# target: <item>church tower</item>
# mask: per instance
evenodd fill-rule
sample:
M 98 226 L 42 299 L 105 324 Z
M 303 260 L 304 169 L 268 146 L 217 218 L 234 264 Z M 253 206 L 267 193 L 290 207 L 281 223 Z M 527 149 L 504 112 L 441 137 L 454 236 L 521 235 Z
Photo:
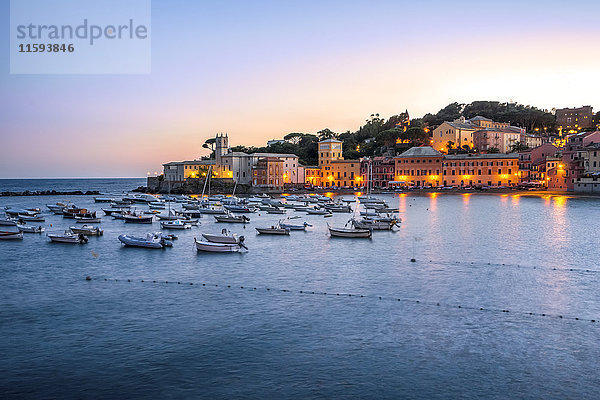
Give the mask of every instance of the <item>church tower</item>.
M 217 134 L 216 138 L 215 147 L 215 162 L 217 166 L 222 165 L 221 157 L 229 152 L 229 147 L 228 138 L 227 134 L 223 135 L 224 134 Z

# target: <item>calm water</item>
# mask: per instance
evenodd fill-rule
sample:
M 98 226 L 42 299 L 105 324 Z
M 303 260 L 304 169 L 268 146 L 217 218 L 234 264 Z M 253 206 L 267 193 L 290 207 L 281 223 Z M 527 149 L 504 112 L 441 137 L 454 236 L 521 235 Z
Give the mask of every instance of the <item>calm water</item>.
M 113 179 L 93 178 L 89 179 L 0 179 L 0 192 L 6 191 L 15 192 L 19 192 L 27 190 L 34 191 L 44 191 L 48 190 L 65 191 L 82 191 L 95 190 L 104 193 L 121 193 L 130 191 L 140 186 L 146 186 L 146 178 L 117 178 Z
M 381 195 L 401 210 L 403 221 L 399 233 L 376 232 L 372 241 L 327 238 L 326 223 L 341 225 L 349 218 L 345 213 L 327 219 L 290 212 L 315 225 L 307 232 L 293 232 L 290 237 L 257 237 L 253 227 L 273 224 L 280 216 L 252 214 L 248 226 L 227 225 L 231 230 L 246 235 L 248 254 L 209 255 L 195 253 L 192 240 L 202 232 L 218 232 L 225 226 L 205 215 L 202 226 L 181 233 L 171 250 L 122 249 L 116 237 L 121 233 L 145 233 L 151 228 L 103 218 L 104 235 L 83 246 L 51 244 L 41 235 L 28 234 L 22 242 L 0 242 L 0 391 L 4 398 L 384 398 L 542 398 L 547 399 L 596 398 L 600 380 L 596 365 L 600 356 L 600 324 L 588 320 L 600 318 L 598 250 L 599 200 L 560 197 L 534 198 L 511 196 L 471 195 L 405 196 Z M 0 198 L 0 206 L 42 206 L 65 198 Z M 60 231 L 73 223 L 49 214 L 46 225 L 50 231 Z M 72 199 L 78 204 L 100 210 L 101 206 L 86 196 Z M 526 314 L 530 312 L 583 318 L 579 320 Z M 506 310 L 511 312 L 482 311 L 478 308 Z M 85 282 L 86 274 L 96 279 Z

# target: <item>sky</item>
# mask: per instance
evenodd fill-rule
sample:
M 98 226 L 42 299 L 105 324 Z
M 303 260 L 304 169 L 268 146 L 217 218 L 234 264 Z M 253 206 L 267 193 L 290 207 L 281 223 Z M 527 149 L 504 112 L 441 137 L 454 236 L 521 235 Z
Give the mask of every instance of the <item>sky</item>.
M 596 22 L 600 11 L 599 1 L 396 1 L 374 0 L 232 1 L 152 0 L 151 73 L 136 75 L 10 75 L 9 60 L 9 0 L 0 0 L 0 31 L 6 32 L 0 43 L 0 178 L 67 177 L 140 177 L 160 171 L 164 162 L 195 159 L 208 154 L 201 144 L 217 133 L 228 133 L 231 144 L 263 146 L 270 139 L 280 138 L 290 132 L 314 133 L 325 128 L 340 132 L 356 130 L 372 112 L 388 118 L 407 109 L 413 118 L 435 112 L 454 101 L 465 103 L 478 100 L 514 101 L 547 109 L 590 105 L 600 111 L 600 25 Z

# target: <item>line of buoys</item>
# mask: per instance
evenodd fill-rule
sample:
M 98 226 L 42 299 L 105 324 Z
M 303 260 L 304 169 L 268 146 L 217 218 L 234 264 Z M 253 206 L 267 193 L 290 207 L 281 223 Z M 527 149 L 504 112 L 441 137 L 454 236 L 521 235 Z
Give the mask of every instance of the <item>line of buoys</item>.
M 430 259 L 429 262 L 431 264 L 441 265 L 456 264 L 467 264 L 475 266 L 483 265 L 494 266 L 504 266 L 520 268 L 527 268 L 538 269 L 538 266 L 529 266 L 518 264 L 513 264 L 484 262 L 478 263 L 471 261 L 464 262 L 458 261 L 447 261 L 439 260 L 435 261 Z M 600 270 L 585 268 L 587 269 L 579 268 L 566 267 L 564 268 L 556 267 L 552 267 L 551 270 L 556 271 L 580 272 L 593 273 L 600 273 Z M 409 261 L 413 262 L 417 262 L 414 258 Z M 550 270 L 550 267 L 547 268 Z
M 586 319 L 578 317 L 572 317 L 564 316 L 559 314 L 555 315 L 544 313 L 539 313 L 520 311 L 511 311 L 508 309 L 476 307 L 460 305 L 442 304 L 438 302 L 431 302 L 404 298 L 376 296 L 359 294 L 345 293 L 329 293 L 330 296 L 340 296 L 367 298 L 376 298 L 379 300 L 393 300 L 397 302 L 408 302 L 433 306 L 460 309 L 475 310 L 499 313 L 510 313 L 523 315 L 547 317 L 579 321 L 588 321 L 595 323 L 597 319 Z M 317 294 L 328 295 L 328 292 L 320 292 L 299 290 L 295 293 L 304 294 Z M 241 285 L 239 289 L 258 291 L 258 287 L 247 288 Z M 284 293 L 293 293 L 294 291 L 287 289 L 274 289 Z M 99 280 L 86 275 L 85 281 Z M 161 281 L 153 280 L 152 283 L 163 283 L 168 284 L 170 281 Z M 150 282 L 142 279 L 136 282 L 143 283 Z M 127 282 L 131 282 L 135 283 L 135 280 L 127 279 Z M 271 291 L 271 288 L 264 288 L 265 291 Z M 106 278 L 102 279 L 106 282 L 110 280 Z M 206 283 L 202 283 L 202 287 L 206 287 Z M 119 282 L 118 278 L 111 281 Z M 193 282 L 189 282 L 190 286 L 195 284 Z M 214 284 L 214 287 L 219 287 L 219 284 Z M 226 285 L 227 288 L 231 288 L 231 285 Z M 176 283 L 181 285 L 181 282 Z

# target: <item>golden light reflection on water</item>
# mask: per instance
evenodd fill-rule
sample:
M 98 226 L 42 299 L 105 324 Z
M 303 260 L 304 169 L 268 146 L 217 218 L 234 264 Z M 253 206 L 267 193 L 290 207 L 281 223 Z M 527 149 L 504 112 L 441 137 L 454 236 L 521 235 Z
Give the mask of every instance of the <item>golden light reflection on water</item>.
M 406 212 L 406 193 L 401 193 L 399 196 L 399 213 Z
M 512 204 L 514 205 L 518 205 L 519 203 L 519 201 L 521 196 L 517 194 L 511 196 L 512 198 Z
M 434 213 L 437 211 L 438 193 L 433 192 L 435 193 L 429 193 L 430 200 L 429 211 L 433 212 Z
M 466 205 L 468 205 L 470 198 L 471 194 L 469 193 L 463 193 L 462 195 L 463 199 L 463 203 Z

